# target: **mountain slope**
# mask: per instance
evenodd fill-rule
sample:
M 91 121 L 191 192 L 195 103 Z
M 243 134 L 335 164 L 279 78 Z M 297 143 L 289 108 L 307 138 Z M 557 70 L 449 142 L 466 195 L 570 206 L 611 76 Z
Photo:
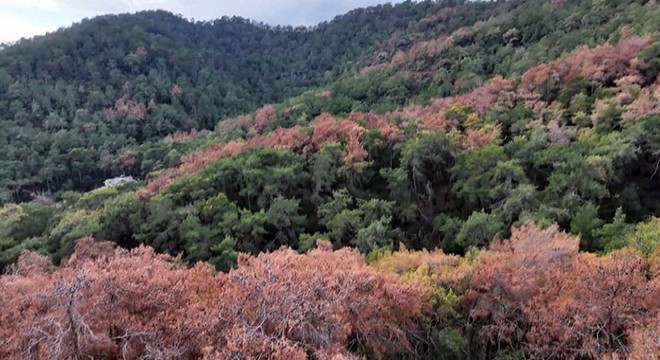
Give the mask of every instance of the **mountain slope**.
M 117 156 L 118 167 L 149 175 L 146 183 L 130 186 L 126 192 L 109 189 L 87 194 L 61 193 L 65 211 L 25 208 L 46 220 L 36 231 L 9 230 L 6 259 L 14 259 L 20 249 L 46 247 L 57 259 L 69 255 L 76 237 L 92 234 L 129 247 L 145 243 L 167 253 L 184 252 L 189 259 L 210 260 L 220 245 L 252 253 L 288 245 L 303 249 L 317 236 L 328 237 L 342 245 L 358 245 L 364 252 L 402 242 L 414 248 L 442 246 L 447 251 L 462 253 L 471 245 L 485 245 L 491 237 L 526 219 L 560 224 L 563 228 L 583 235 L 583 249 L 600 250 L 609 247 L 601 228 L 609 222 L 621 221 L 618 209 L 634 224 L 658 212 L 656 182 L 657 139 L 653 127 L 657 117 L 658 35 L 646 33 L 660 16 L 658 8 L 642 2 L 614 2 L 603 8 L 592 8 L 590 1 L 549 4 L 539 1 L 505 3 L 509 11 L 469 26 L 428 26 L 458 12 L 488 14 L 493 9 L 484 4 L 463 4 L 453 9 L 444 9 L 409 26 L 408 34 L 417 40 L 390 52 L 400 59 L 368 70 L 276 105 L 266 105 L 251 114 L 221 121 L 215 132 L 180 132 L 161 141 L 130 147 Z M 595 47 L 579 46 L 557 59 L 538 64 L 532 62 L 545 43 L 568 48 L 565 38 L 582 39 L 588 44 L 607 37 L 612 40 Z M 462 67 L 474 61 L 489 63 L 511 52 L 522 54 L 506 67 Z M 523 21 L 529 13 L 545 7 L 550 11 L 540 28 Z M 590 19 L 596 12 L 601 20 L 565 28 L 567 14 Z M 59 147 L 73 166 L 86 163 L 70 161 L 86 153 L 60 143 Z M 224 215 L 208 212 L 207 206 L 231 209 Z M 638 19 L 636 27 L 620 26 L 632 18 Z M 467 93 L 464 87 L 468 78 L 476 82 Z M 92 177 L 84 169 L 71 175 Z M 199 234 L 204 234 L 206 245 L 197 244 Z M 229 263 L 221 255 L 217 260 L 225 268 Z M 561 49 L 549 48 L 544 53 L 562 53 Z M 85 137 L 98 142 L 94 130 Z M 428 79 L 433 72 L 448 77 Z M 455 96 L 431 98 L 438 92 Z M 480 187 L 488 183 L 492 191 Z
M 28 40 L 0 51 L 0 124 L 4 135 L 2 152 L 8 155 L 1 160 L 0 201 L 28 199 L 33 191 L 88 190 L 101 183 L 104 178 L 125 173 L 142 176 L 150 169 L 141 169 L 129 160 L 132 156 L 121 149 L 159 139 L 176 131 L 211 129 L 219 119 L 250 111 L 263 104 L 280 101 L 309 89 L 326 84 L 352 72 L 360 59 L 393 33 L 403 33 L 420 19 L 448 7 L 450 3 L 425 1 L 380 6 L 357 10 L 312 28 L 271 27 L 238 18 L 224 18 L 212 22 L 192 23 L 165 12 L 144 12 L 132 15 L 105 16 L 89 20 L 46 36 Z M 486 18 L 499 5 L 491 4 L 478 14 L 457 12 L 461 21 L 454 21 L 448 30 Z
M 185 85 L 167 87 L 171 103 L 138 103 L 142 89 L 102 110 L 99 123 L 79 115 L 89 129 L 78 132 L 63 128 L 34 133 L 35 124 L 12 122 L 1 144 L 10 151 L 5 172 L 40 154 L 72 183 L 52 183 L 52 189 L 81 188 L 81 179 L 92 181 L 119 170 L 141 175 L 140 181 L 119 187 L 34 194 L 34 200 L 0 207 L 0 264 L 9 274 L 0 276 L 0 307 L 0 322 L 10 324 L 0 338 L 0 356 L 10 357 L 81 354 L 117 358 L 129 352 L 137 357 L 210 358 L 245 357 L 308 358 L 585 359 L 617 358 L 644 359 L 658 352 L 660 267 L 660 9 L 655 0 L 529 0 L 492 3 L 441 2 L 396 33 L 388 34 L 370 51 L 338 65 L 342 75 L 280 102 L 260 105 L 257 110 L 194 129 L 172 127 L 173 134 L 143 142 L 129 133 L 150 128 L 158 112 L 185 97 Z M 84 156 L 126 137 L 131 144 L 100 155 L 101 164 Z M 24 190 L 36 188 L 45 173 L 35 172 L 36 177 L 3 177 L 24 182 Z M 364 22 L 379 23 L 364 9 Z

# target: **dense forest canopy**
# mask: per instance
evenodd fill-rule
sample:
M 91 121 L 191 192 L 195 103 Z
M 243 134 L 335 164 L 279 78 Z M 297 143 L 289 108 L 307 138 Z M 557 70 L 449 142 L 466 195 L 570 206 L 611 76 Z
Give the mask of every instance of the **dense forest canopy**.
M 492 2 L 446 1 L 407 2 L 357 10 L 311 28 L 272 27 L 237 18 L 194 23 L 162 11 L 95 18 L 46 36 L 23 41 L 0 52 L 0 187 L 0 295 L 1 306 L 0 323 L 18 324 L 0 338 L 0 357 L 66 358 L 84 356 L 118 359 L 156 358 L 209 359 L 273 357 L 299 359 L 406 358 L 469 359 L 654 359 L 660 343 L 660 9 L 655 0 L 516 0 Z M 139 182 L 101 188 L 104 179 L 122 174 L 137 176 Z
M 0 145 L 4 154 L 0 184 L 0 201 L 29 200 L 29 194 L 36 191 L 89 190 L 101 183 L 104 178 L 122 173 L 144 175 L 153 168 L 142 168 L 132 160 L 135 146 L 160 139 L 177 131 L 212 129 L 220 119 L 251 111 L 265 103 L 278 102 L 309 89 L 329 83 L 354 70 L 359 59 L 392 34 L 407 32 L 411 23 L 452 4 L 409 1 L 395 6 L 385 5 L 357 10 L 310 28 L 273 27 L 236 17 L 195 23 L 163 11 L 98 17 L 48 35 L 24 41 L 0 51 L 0 110 L 3 138 Z M 448 31 L 488 17 L 490 11 L 483 11 L 434 31 Z

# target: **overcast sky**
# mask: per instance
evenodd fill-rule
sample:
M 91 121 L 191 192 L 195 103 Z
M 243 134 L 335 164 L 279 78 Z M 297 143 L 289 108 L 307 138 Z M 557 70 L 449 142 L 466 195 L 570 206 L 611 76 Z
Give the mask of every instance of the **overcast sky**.
M 237 15 L 271 24 L 292 25 L 313 25 L 321 21 L 326 20 L 355 8 L 389 2 L 399 2 L 395 0 L 225 0 L 0 0 L 0 43 L 44 33 L 68 26 L 83 19 L 103 14 L 132 12 L 150 9 L 163 9 L 198 20 L 211 20 L 226 15 Z

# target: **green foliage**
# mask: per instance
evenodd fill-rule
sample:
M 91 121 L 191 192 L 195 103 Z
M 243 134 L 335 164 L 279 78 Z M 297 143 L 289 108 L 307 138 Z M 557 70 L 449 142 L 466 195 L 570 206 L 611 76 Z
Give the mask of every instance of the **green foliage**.
M 340 165 L 341 147 L 337 144 L 330 144 L 325 146 L 317 152 L 313 154 L 310 160 L 311 164 L 310 174 L 313 185 L 312 201 L 318 204 L 328 198 L 332 189 L 338 181 L 338 172 Z
M 543 229 L 554 224 L 581 237 L 583 250 L 608 251 L 633 244 L 645 252 L 655 246 L 648 225 L 634 225 L 660 213 L 660 117 L 655 110 L 658 43 L 657 35 L 639 55 L 639 67 L 624 69 L 605 80 L 586 75 L 585 65 L 553 61 L 581 45 L 595 45 L 657 30 L 660 11 L 637 2 L 567 1 L 552 5 L 544 0 L 494 2 L 411 2 L 359 10 L 313 28 L 269 27 L 233 17 L 196 24 L 160 11 L 93 19 L 35 41 L 25 41 L 0 52 L 0 204 L 7 204 L 0 211 L 0 267 L 12 263 L 24 248 L 50 254 L 57 262 L 70 254 L 74 240 L 87 234 L 129 248 L 145 244 L 189 262 L 207 261 L 223 272 L 235 266 L 238 252 L 258 253 L 289 245 L 301 252 L 313 248 L 317 239 L 330 239 L 334 247 L 355 246 L 372 261 L 401 244 L 413 249 L 442 248 L 445 252 L 462 254 L 488 245 L 495 236 L 506 237 L 510 227 L 531 220 Z M 124 174 L 152 180 L 158 170 L 180 166 L 182 175 L 146 197 L 142 181 L 125 187 L 96 189 L 104 179 Z M 339 129 L 331 129 L 323 141 L 310 121 L 322 113 L 345 116 L 362 134 L 350 144 Z M 212 131 L 219 119 L 248 112 L 263 104 L 276 101 L 274 118 L 261 122 L 255 114 L 233 120 L 237 127 Z M 437 346 L 457 359 L 465 345 L 450 327 L 437 333 Z M 249 150 L 207 162 L 201 155 L 228 141 L 247 142 Z M 526 88 L 520 74 L 542 63 L 558 65 L 556 73 L 540 77 Z M 350 146 L 366 151 L 366 159 L 355 169 L 344 163 Z M 482 86 L 498 74 L 512 81 L 488 97 Z M 630 71 L 642 76 L 629 95 L 616 81 Z M 631 120 L 631 104 L 643 94 L 649 100 Z M 426 123 L 429 117 L 444 129 L 436 131 Z M 199 132 L 162 137 L 194 128 Z M 572 65 L 580 75 L 567 77 Z M 283 141 L 275 146 L 263 139 Z M 450 47 L 442 40 L 451 35 Z M 291 140 L 296 146 L 281 146 Z
M 434 221 L 434 232 L 442 234 L 441 248 L 448 253 L 461 253 L 464 249 L 464 244 L 457 242 L 457 236 L 460 231 L 463 224 L 463 220 L 457 217 L 453 217 L 443 213 L 438 215 L 437 215 Z
M 56 215 L 56 209 L 52 207 L 39 205 L 31 203 L 26 203 L 18 205 L 12 204 L 7 204 L 0 209 L 0 271 L 4 268 L 15 261 L 22 251 L 27 250 L 42 252 L 47 252 L 47 247 L 45 239 Z
M 651 82 L 655 80 L 660 74 L 660 40 L 656 38 L 654 42 L 649 46 L 643 50 L 639 57 L 646 65 L 644 72 L 646 82 Z
M 374 220 L 364 227 L 358 230 L 352 245 L 353 245 L 363 252 L 369 252 L 376 248 L 384 246 L 392 246 L 393 240 L 390 233 L 392 232 L 391 225 L 391 217 L 384 217 L 377 220 Z
M 270 226 L 273 230 L 270 232 L 274 235 L 273 246 L 295 244 L 298 234 L 303 231 L 306 221 L 306 217 L 300 214 L 300 201 L 296 199 L 287 199 L 280 196 L 274 199 L 267 212 L 268 222 Z
M 66 213 L 61 216 L 54 227 L 50 231 L 47 238 L 48 251 L 52 253 L 53 261 L 58 263 L 72 253 L 76 240 L 88 236 L 98 236 L 101 230 L 99 222 L 99 213 L 95 211 L 76 210 L 78 211 Z
M 375 249 L 390 247 L 400 238 L 400 232 L 393 227 L 392 220 L 394 202 L 377 199 L 364 200 L 360 199 L 355 200 L 345 188 L 333 193 L 333 199 L 319 207 L 318 212 L 320 223 L 328 229 L 330 238 L 335 244 L 344 245 L 353 245 L 365 253 L 369 253 Z
M 465 210 L 472 211 L 479 208 L 491 208 L 491 201 L 498 199 L 500 195 L 495 187 L 501 187 L 502 191 L 506 192 L 510 190 L 503 187 L 513 186 L 523 180 L 524 174 L 515 163 L 505 164 L 507 157 L 502 146 L 489 146 L 475 150 L 464 152 L 457 157 L 456 163 L 451 170 L 455 193 L 466 202 L 468 206 Z
M 135 193 L 128 192 L 107 201 L 104 205 L 99 215 L 99 223 L 100 229 L 99 234 L 99 238 L 104 239 L 111 239 L 121 246 L 128 247 L 136 246 L 138 244 L 133 235 L 137 230 L 144 216 L 144 205 L 137 200 Z
M 7 204 L 0 209 L 0 238 L 5 238 L 12 234 L 14 228 L 24 215 L 23 208 L 15 204 Z
M 482 247 L 486 246 L 497 236 L 504 230 L 504 226 L 502 222 L 499 221 L 495 215 L 481 211 L 472 213 L 463 224 L 456 237 L 456 242 L 464 249 L 474 246 L 475 247 Z
M 91 191 L 84 194 L 78 199 L 71 202 L 76 202 L 78 206 L 88 209 L 98 209 L 102 208 L 104 203 L 110 199 L 117 196 L 120 193 L 118 189 L 113 187 L 108 188 L 102 188 Z
M 540 204 L 539 195 L 534 185 L 530 184 L 521 184 L 509 191 L 500 201 L 495 207 L 495 211 L 499 216 L 501 220 L 504 224 L 510 225 L 523 214 L 532 210 L 539 208 Z
M 495 360 L 521 360 L 525 359 L 525 355 L 523 351 L 519 350 L 509 349 L 504 349 L 506 350 L 501 350 L 497 352 L 493 358 Z
M 617 208 L 617 209 L 612 222 L 604 225 L 601 228 L 594 231 L 594 235 L 598 240 L 598 246 L 608 252 L 622 248 L 626 246 L 626 235 L 633 230 L 633 226 L 626 223 L 626 215 L 621 207 Z
M 451 328 L 439 328 L 441 329 L 434 328 L 434 334 L 433 338 L 436 351 L 441 357 L 438 358 L 450 360 L 454 359 L 458 360 L 465 358 L 465 350 L 468 346 L 468 342 L 459 330 Z
M 187 262 L 194 263 L 200 261 L 205 261 L 213 265 L 220 270 L 227 271 L 236 265 L 236 261 L 238 253 L 236 250 L 237 241 L 230 236 L 225 236 L 212 227 L 204 226 L 197 216 L 190 215 L 183 220 L 179 229 L 181 238 L 186 244 Z
M 654 218 L 646 222 L 641 223 L 636 226 L 634 231 L 630 233 L 625 237 L 626 245 L 636 249 L 647 256 L 650 255 L 660 247 L 660 218 Z
M 97 186 L 105 179 L 124 173 L 141 176 L 178 160 L 175 156 L 186 145 L 157 143 L 161 138 L 177 131 L 213 129 L 218 120 L 251 111 L 265 103 L 277 102 L 334 81 L 347 74 L 353 74 L 355 64 L 395 32 L 405 32 L 410 24 L 448 5 L 432 2 L 407 2 L 395 5 L 383 5 L 357 10 L 310 28 L 271 26 L 236 17 L 194 23 L 164 10 L 96 17 L 33 40 L 23 40 L 3 48 L 0 54 L 0 153 L 4 154 L 0 166 L 5 170 L 0 177 L 0 204 L 12 200 L 27 200 L 32 189 L 87 191 Z M 387 87 L 364 86 L 362 90 L 370 102 L 376 102 L 386 91 L 391 100 L 401 105 L 412 96 L 409 83 L 387 79 Z
M 367 255 L 365 259 L 367 264 L 373 264 L 378 261 L 378 260 L 384 256 L 391 254 L 393 251 L 393 247 L 391 246 L 385 246 L 383 247 L 374 247 Z

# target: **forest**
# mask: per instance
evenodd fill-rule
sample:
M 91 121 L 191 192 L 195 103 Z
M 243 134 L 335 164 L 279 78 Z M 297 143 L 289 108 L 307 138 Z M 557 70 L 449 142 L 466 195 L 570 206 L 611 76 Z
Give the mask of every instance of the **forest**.
M 353 11 L 310 28 L 272 26 L 234 17 L 199 23 L 162 11 L 97 17 L 44 36 L 19 41 L 0 50 L 0 217 L 0 325 L 0 358 L 15 359 L 611 359 L 653 360 L 660 358 L 660 9 L 655 0 L 519 0 L 488 2 L 441 0 L 382 5 Z M 103 187 L 103 180 L 125 174 L 139 181 L 121 186 Z

